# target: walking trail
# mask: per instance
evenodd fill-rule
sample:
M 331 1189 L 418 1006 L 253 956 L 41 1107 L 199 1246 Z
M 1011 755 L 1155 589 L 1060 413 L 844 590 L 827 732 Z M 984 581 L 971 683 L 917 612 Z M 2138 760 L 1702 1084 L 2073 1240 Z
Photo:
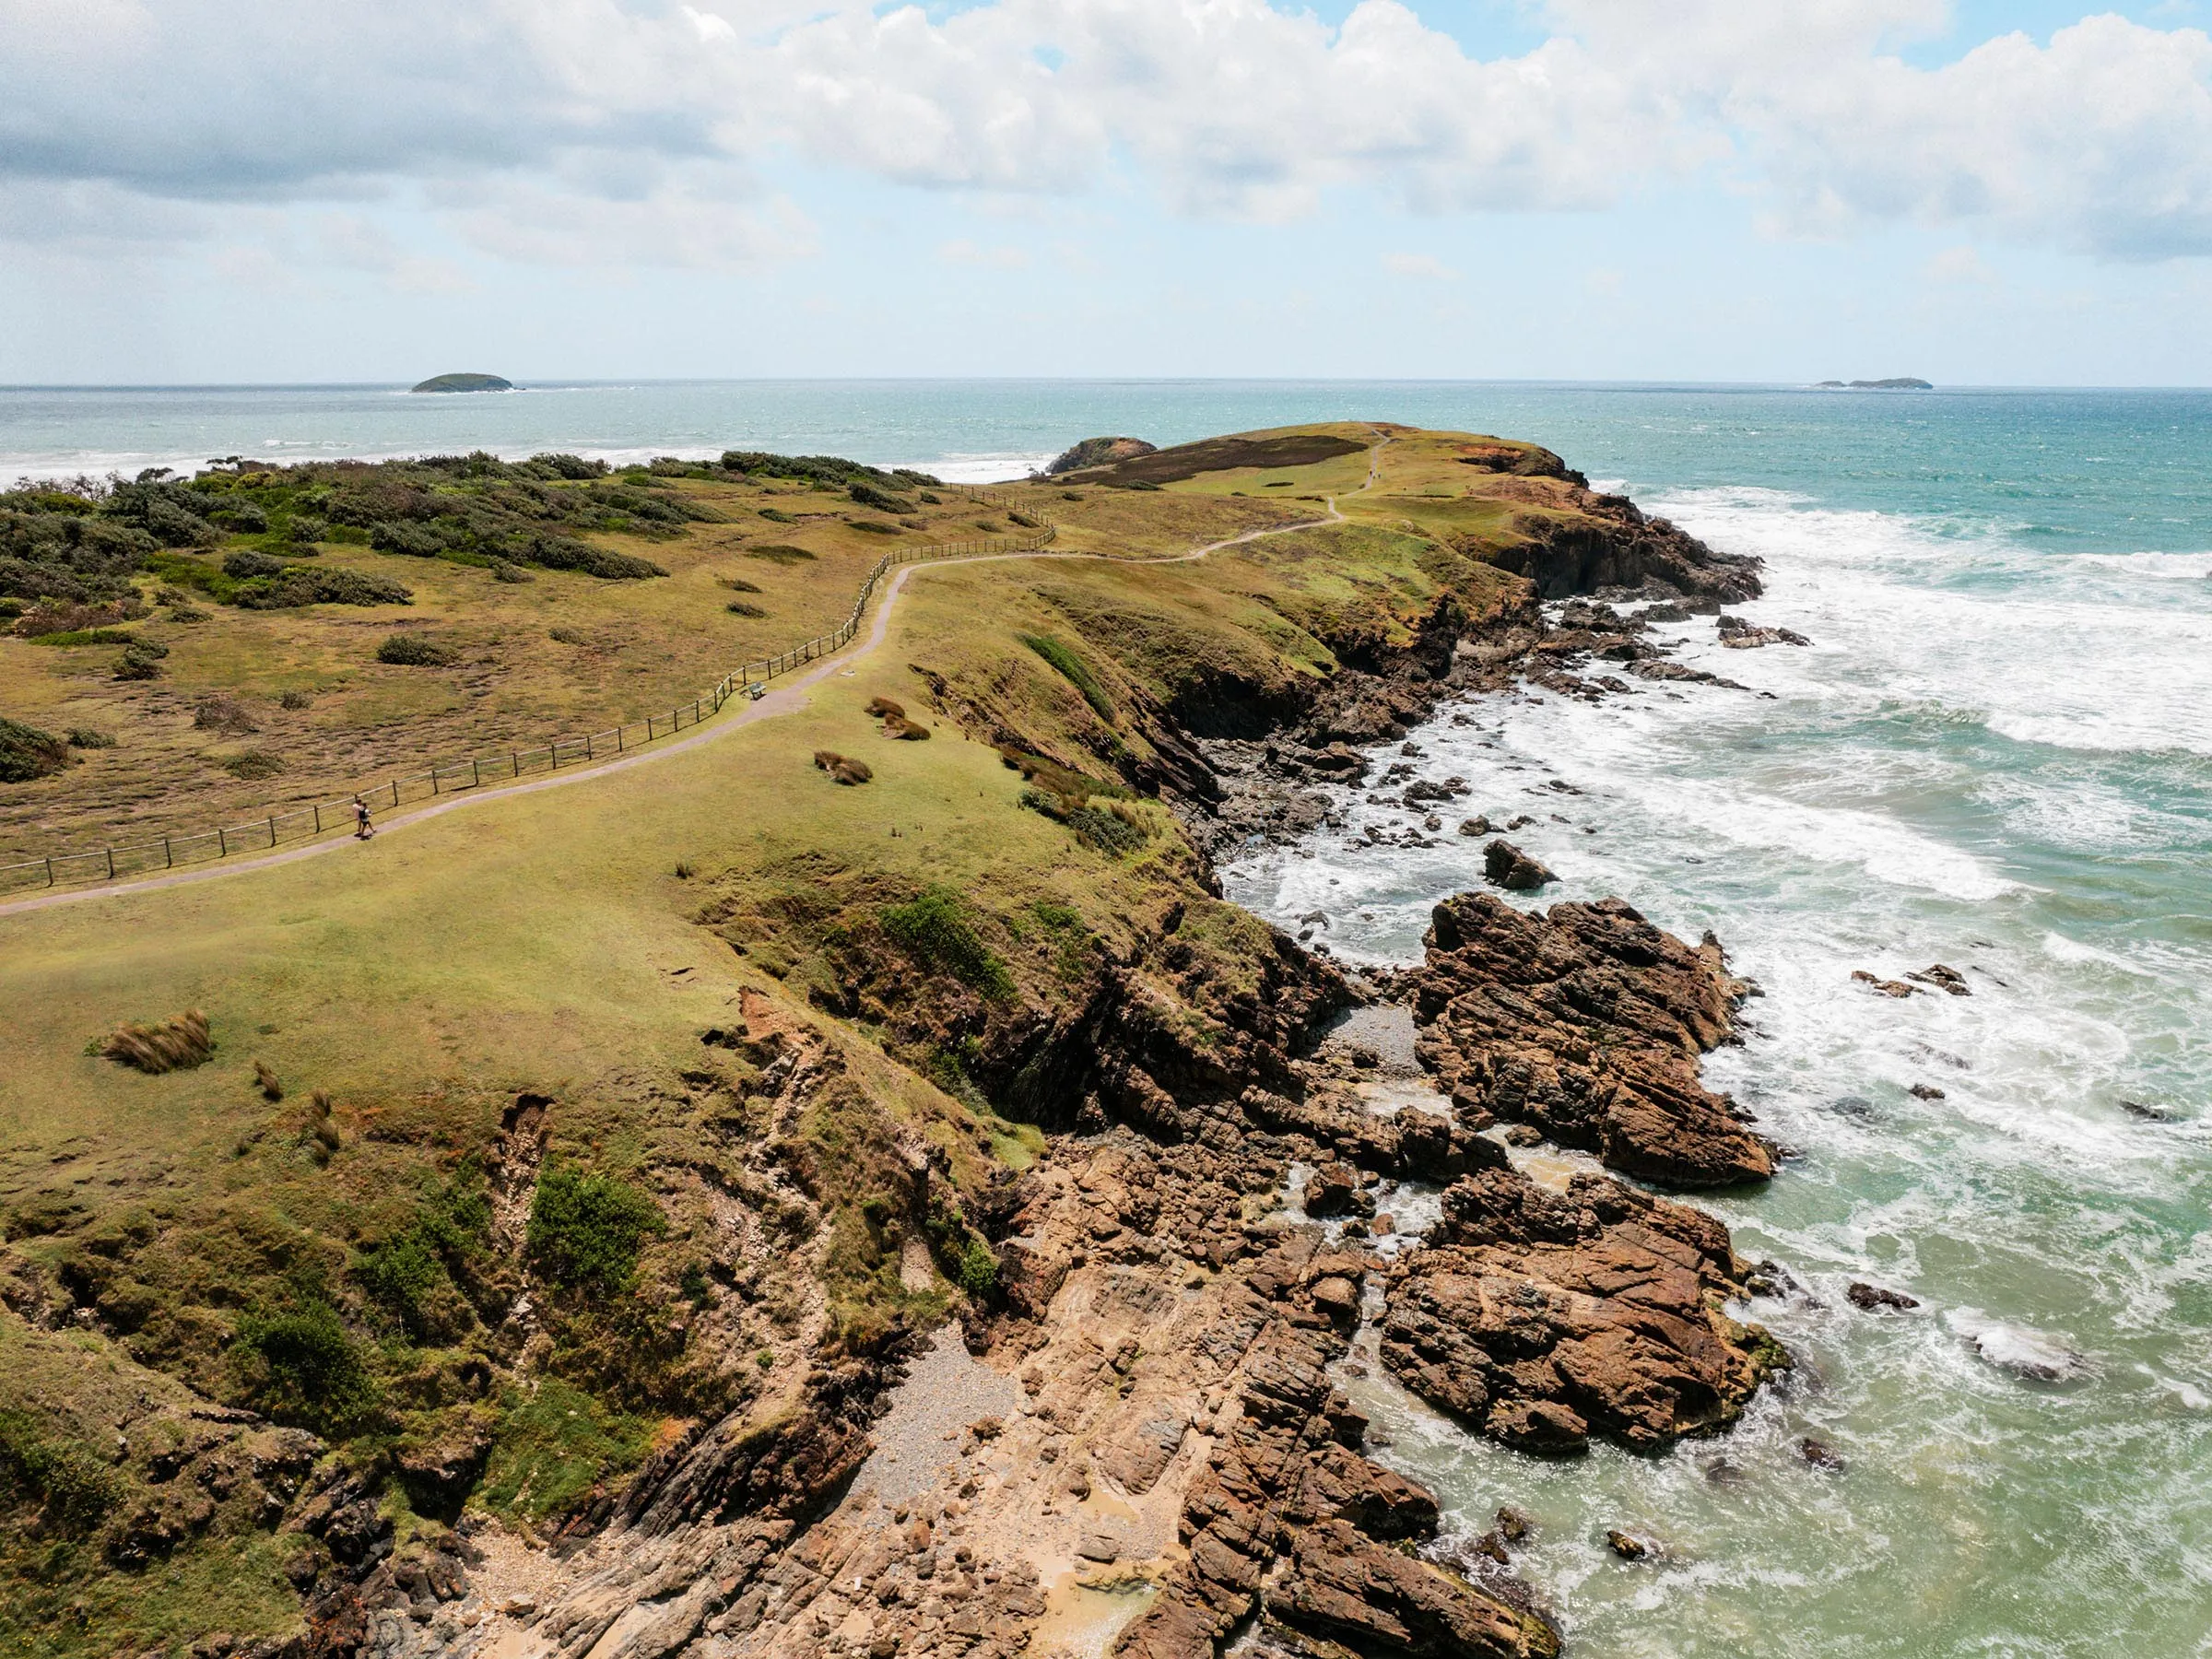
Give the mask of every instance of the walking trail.
M 420 825 L 443 815 L 527 794 L 592 782 L 631 768 L 650 765 L 724 738 L 750 725 L 806 707 L 806 690 L 829 677 L 850 668 L 880 647 L 907 580 L 915 574 L 965 564 L 1021 559 L 1090 559 L 1152 565 L 1188 562 L 1260 539 L 1345 522 L 1332 495 L 1324 517 L 1247 532 L 1182 554 L 1133 560 L 1108 554 L 1044 551 L 984 555 L 900 566 L 887 588 L 865 638 L 821 659 L 791 682 L 745 704 L 734 716 L 716 720 L 686 738 L 600 765 L 449 797 L 404 812 L 377 826 L 378 838 Z M 342 836 L 205 868 L 0 903 L 0 916 L 237 876 L 362 846 L 355 838 Z M 1390 441 L 1385 436 L 1372 447 L 1369 473 L 1359 492 L 1372 488 L 1379 477 L 1380 450 Z

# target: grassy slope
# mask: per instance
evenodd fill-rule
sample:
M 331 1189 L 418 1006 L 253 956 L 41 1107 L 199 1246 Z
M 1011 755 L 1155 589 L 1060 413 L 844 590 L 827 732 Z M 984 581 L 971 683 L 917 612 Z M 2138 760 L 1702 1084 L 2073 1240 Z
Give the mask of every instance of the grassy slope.
M 1025 1159 L 1035 1132 L 1000 1120 L 960 1074 L 958 1050 L 900 1040 L 867 1006 L 841 1021 L 817 1011 L 856 951 L 883 952 L 883 907 L 946 888 L 1013 981 L 1018 1006 L 1045 1018 L 1078 993 L 1096 952 L 1127 947 L 1175 900 L 1225 995 L 1241 982 L 1265 930 L 1199 892 L 1197 861 L 1158 807 L 1134 808 L 1150 836 L 1134 856 L 1112 858 L 1021 803 L 1025 784 L 982 737 L 1002 719 L 1031 746 L 1100 776 L 1147 744 L 1128 712 L 1185 694 L 1194 665 L 1232 664 L 1262 685 L 1329 673 L 1335 640 L 1391 641 L 1450 592 L 1475 609 L 1517 592 L 1517 584 L 1406 532 L 1404 521 L 1464 500 L 1399 499 L 1440 466 L 1402 438 L 1383 453 L 1387 490 L 1343 502 L 1356 522 L 1161 568 L 1074 560 L 1006 561 L 915 572 L 885 648 L 817 688 L 806 710 L 630 773 L 464 811 L 338 855 L 199 885 L 0 920 L 0 997 L 11 1062 L 0 1085 L 0 1207 L 11 1219 L 0 1281 L 29 1311 L 90 1273 L 108 1294 L 91 1328 L 60 1336 L 0 1314 L 7 1340 L 48 1368 L 0 1365 L 0 1408 L 21 1404 L 58 1440 L 100 1447 L 119 1409 L 97 1389 L 51 1382 L 55 1365 L 131 1378 L 142 1360 L 224 1398 L 249 1397 L 229 1340 L 248 1311 L 333 1301 L 387 1393 L 385 1419 L 346 1453 L 371 1472 L 472 1426 L 489 1435 L 501 1492 L 543 1429 L 524 1418 L 534 1378 L 562 1371 L 598 1393 L 607 1431 L 548 1452 L 547 1479 L 582 1491 L 598 1460 L 636 1455 L 654 1418 L 750 1401 L 764 1421 L 787 1409 L 807 1355 L 834 1333 L 939 1316 L 958 1291 L 900 1285 L 899 1240 L 930 1225 L 904 1192 L 899 1142 L 915 1135 L 940 1147 L 957 1194 L 980 1195 L 997 1163 Z M 406 1336 L 363 1293 L 347 1263 L 412 1226 L 427 1191 L 491 1147 L 506 1106 L 524 1091 L 554 1099 L 551 1156 L 653 1191 L 668 1229 L 645 1247 L 638 1295 L 554 1321 L 553 1341 L 519 1355 L 494 1332 L 518 1263 L 476 1264 L 486 1312 L 439 1335 Z M 95 1640 L 35 1610 L 101 1580 L 90 1544 L 43 1568 L 53 1583 L 0 1641 L 56 1653 L 210 1625 L 217 1582 L 260 1586 L 219 1617 L 232 1630 L 280 1628 L 294 1601 L 267 1568 L 268 1535 L 220 1519 L 133 1581 L 132 1620 Z M 1253 525 L 1312 517 L 1313 503 L 1238 500 L 1252 481 L 1206 475 L 1159 492 L 1030 487 L 1079 545 L 1177 550 Z M 208 1012 L 219 1048 L 205 1068 L 149 1078 L 87 1055 L 86 1043 L 121 1020 L 159 1018 L 191 1006 Z M 830 1078 L 797 1111 L 767 1089 L 764 1051 L 702 1047 L 701 1034 L 748 1016 L 753 1033 L 787 1030 Z M 686 1269 L 715 1270 L 693 1337 L 613 1365 L 625 1317 L 683 1306 Z M 1028 630 L 1068 641 L 1095 669 L 1117 717 L 1111 723 L 1016 634 Z M 343 1147 L 325 1169 L 312 1157 L 304 1097 L 317 1088 L 335 1098 Z M 875 695 L 895 697 L 936 730 L 930 742 L 892 742 L 862 710 Z M 1299 496 L 1357 488 L 1367 462 L 1354 455 L 1289 476 Z M 810 763 L 822 747 L 865 758 L 876 782 L 841 789 Z M 431 1385 L 474 1352 L 505 1381 L 470 1396 Z M 929 682 L 908 665 L 931 670 L 973 733 L 928 710 Z M 957 1006 L 962 988 L 908 963 L 930 998 Z M 288 1095 L 272 1104 L 252 1084 L 255 1059 L 275 1069 Z M 744 1250 L 726 1250 L 733 1206 L 753 1213 Z

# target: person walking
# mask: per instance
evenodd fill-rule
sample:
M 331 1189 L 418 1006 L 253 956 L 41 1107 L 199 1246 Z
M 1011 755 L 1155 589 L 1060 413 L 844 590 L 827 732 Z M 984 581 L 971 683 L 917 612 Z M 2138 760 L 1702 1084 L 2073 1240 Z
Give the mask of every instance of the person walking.
M 374 838 L 375 830 L 371 818 L 371 810 L 370 805 L 362 795 L 357 794 L 353 800 L 353 804 L 357 824 L 356 838 L 364 841 Z

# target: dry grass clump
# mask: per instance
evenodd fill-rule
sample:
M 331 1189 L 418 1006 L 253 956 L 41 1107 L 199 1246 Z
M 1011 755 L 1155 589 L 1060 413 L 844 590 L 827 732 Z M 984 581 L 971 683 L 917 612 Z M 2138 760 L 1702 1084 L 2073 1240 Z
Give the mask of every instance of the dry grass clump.
M 253 1064 L 255 1085 L 265 1100 L 273 1102 L 279 1101 L 284 1098 L 284 1090 L 280 1080 L 271 1068 L 263 1061 L 256 1059 Z
M 813 758 L 816 768 L 829 772 L 834 782 L 845 785 L 856 785 L 872 781 L 873 771 L 863 760 L 827 750 L 816 750 Z
M 902 714 L 892 714 L 885 717 L 883 729 L 887 735 L 898 740 L 915 741 L 925 741 L 931 736 L 930 729 L 909 719 Z
M 762 544 L 743 550 L 744 557 L 762 559 L 780 564 L 786 565 L 817 559 L 817 554 L 791 544 Z
M 307 689 L 295 688 L 284 690 L 277 699 L 279 705 L 287 711 L 298 712 L 310 708 L 313 700 L 313 694 Z
M 376 660 L 388 665 L 420 666 L 448 666 L 457 660 L 458 654 L 452 647 L 418 635 L 394 634 L 381 642 L 376 653 Z
M 254 781 L 279 775 L 288 769 L 282 756 L 265 750 L 249 750 L 219 762 L 225 770 L 241 780 Z
M 769 613 L 761 606 L 745 600 L 733 600 L 726 605 L 726 610 L 731 614 L 748 618 L 764 618 Z
M 195 729 L 229 735 L 251 734 L 259 730 L 259 723 L 251 708 L 236 697 L 218 694 L 203 700 L 195 708 L 194 723 Z
M 720 578 L 720 584 L 733 592 L 743 594 L 759 594 L 763 591 L 758 584 L 738 577 L 730 576 Z
M 906 714 L 903 705 L 892 699 L 881 696 L 870 698 L 864 712 L 871 717 L 886 718 L 894 716 L 902 717 Z
M 332 1116 L 332 1101 L 326 1090 L 317 1088 L 311 1096 L 311 1126 L 308 1150 L 314 1162 L 320 1167 L 327 1164 L 332 1154 L 340 1148 L 342 1138 Z
M 214 1048 L 208 1020 L 203 1012 L 194 1008 L 157 1025 L 120 1025 L 100 1045 L 100 1053 L 105 1057 L 151 1075 L 195 1067 L 210 1060 Z

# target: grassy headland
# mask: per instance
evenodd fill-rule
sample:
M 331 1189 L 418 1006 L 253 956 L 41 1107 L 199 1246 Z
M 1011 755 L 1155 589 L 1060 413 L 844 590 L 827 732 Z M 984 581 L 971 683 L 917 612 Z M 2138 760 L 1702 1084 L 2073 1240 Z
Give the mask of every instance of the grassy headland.
M 1544 452 L 1462 435 L 1341 425 L 1168 452 L 1005 492 L 1061 524 L 1060 548 L 1117 559 L 1009 559 L 912 571 L 883 646 L 820 682 L 803 709 L 629 774 L 500 801 L 303 864 L 0 919 L 0 1000 L 10 1059 L 0 1090 L 1 1648 L 37 1654 L 135 1652 L 219 1629 L 248 1638 L 293 1630 L 349 1547 L 332 1514 L 360 1504 L 405 1553 L 474 1505 L 540 1532 L 604 1521 L 630 1469 L 732 1411 L 763 1433 L 800 1421 L 910 1332 L 994 1298 L 994 1208 L 1014 1171 L 1112 1094 L 1089 1055 L 1103 1019 L 1143 1018 L 1189 1055 L 1232 1053 L 1292 945 L 1209 893 L 1206 865 L 1161 794 L 1196 811 L 1187 736 L 1264 733 L 1343 672 L 1524 602 L 1527 584 L 1490 562 L 1584 511 Z M 80 605 L 169 648 L 159 679 L 115 680 L 110 647 L 0 639 L 7 715 L 35 727 L 103 726 L 118 746 L 0 793 L 10 848 L 133 822 L 183 823 L 246 798 L 220 759 L 242 742 L 276 749 L 303 779 L 618 717 L 835 618 L 890 536 L 939 541 L 1009 522 L 908 478 L 895 520 L 843 483 L 748 471 L 735 465 L 548 480 L 488 463 L 427 482 L 403 469 L 229 469 L 175 488 L 230 505 L 182 522 L 6 498 L 16 565 L 77 582 L 24 608 Z M 241 605 L 220 572 L 241 549 L 290 561 L 312 544 L 312 568 L 405 582 L 407 606 Z M 426 493 L 430 551 L 301 535 L 297 518 L 391 485 Z M 537 490 L 591 498 L 557 534 L 668 574 L 514 566 L 535 533 L 503 526 Z M 205 1064 L 149 1076 L 97 1052 L 111 1030 L 203 1010 L 215 1045 Z M 126 539 L 99 571 L 37 555 L 53 517 L 172 538 L 157 553 Z M 373 643 L 405 621 L 456 645 L 452 667 L 378 666 Z M 246 706 L 260 730 L 218 736 L 194 726 L 194 704 L 219 694 Z M 872 781 L 846 787 L 814 762 L 819 750 L 863 759 Z M 1183 563 L 1139 564 L 1253 530 L 1282 531 Z M 731 616 L 734 577 L 767 616 Z M 617 492 L 669 509 L 647 524 Z

